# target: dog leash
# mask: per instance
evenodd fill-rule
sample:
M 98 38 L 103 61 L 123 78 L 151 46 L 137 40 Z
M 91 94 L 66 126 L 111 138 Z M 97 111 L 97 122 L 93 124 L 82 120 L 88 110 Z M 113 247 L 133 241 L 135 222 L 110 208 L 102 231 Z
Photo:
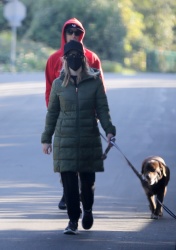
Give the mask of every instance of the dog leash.
M 146 188 L 151 192 L 150 188 L 146 181 L 143 179 L 142 174 L 140 174 L 128 159 L 120 149 L 116 143 L 115 142 L 115 137 L 112 137 L 110 141 L 110 142 L 105 150 L 105 152 L 103 154 L 102 158 L 104 161 L 107 157 L 107 155 L 110 150 L 113 146 L 121 153 L 127 162 L 128 164 L 140 180 L 142 185 L 144 189 Z M 158 202 L 169 215 L 175 219 L 176 219 L 176 215 L 167 207 L 162 203 L 160 201 L 156 196 L 156 199 Z M 108 142 L 106 138 L 100 133 L 101 137 L 107 142 Z

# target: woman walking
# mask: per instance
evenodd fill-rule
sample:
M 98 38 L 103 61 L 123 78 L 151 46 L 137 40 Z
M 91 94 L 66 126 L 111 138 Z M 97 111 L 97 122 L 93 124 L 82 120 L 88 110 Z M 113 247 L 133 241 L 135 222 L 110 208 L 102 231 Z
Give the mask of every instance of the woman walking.
M 115 128 L 112 124 L 109 112 L 108 103 L 99 70 L 90 68 L 87 63 L 82 43 L 72 40 L 64 46 L 63 68 L 60 77 L 53 81 L 46 118 L 45 127 L 41 140 L 43 147 L 43 152 L 48 155 L 52 150 L 52 137 L 54 133 L 53 149 L 54 171 L 61 173 L 63 184 L 69 222 L 64 231 L 65 234 L 78 234 L 78 222 L 80 215 L 80 198 L 78 180 L 78 173 L 80 179 L 81 199 L 83 210 L 82 227 L 87 230 L 91 228 L 93 224 L 93 214 L 92 212 L 94 200 L 94 193 L 95 173 L 104 171 L 102 155 L 102 146 L 97 121 L 98 118 L 100 123 L 106 134 L 108 142 L 115 134 Z

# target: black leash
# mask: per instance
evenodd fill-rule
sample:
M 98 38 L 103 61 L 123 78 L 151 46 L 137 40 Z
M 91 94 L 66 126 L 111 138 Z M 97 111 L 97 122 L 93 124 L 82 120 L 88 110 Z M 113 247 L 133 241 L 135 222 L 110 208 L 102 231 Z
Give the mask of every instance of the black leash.
M 145 190 L 146 188 L 150 191 L 148 192 L 151 192 L 150 187 L 147 182 L 143 179 L 142 174 L 140 174 L 132 164 L 123 153 L 115 142 L 115 137 L 112 137 L 111 140 L 102 157 L 103 159 L 103 160 L 107 158 L 107 154 L 112 147 L 113 146 L 121 153 L 127 162 L 128 164 L 132 169 L 137 176 L 140 180 L 143 187 Z M 167 213 L 175 219 L 176 219 L 176 215 L 167 207 L 162 203 L 161 203 L 157 197 L 156 198 L 156 199 L 158 202 L 163 208 Z M 106 138 L 100 133 L 100 134 L 105 141 L 108 142 Z

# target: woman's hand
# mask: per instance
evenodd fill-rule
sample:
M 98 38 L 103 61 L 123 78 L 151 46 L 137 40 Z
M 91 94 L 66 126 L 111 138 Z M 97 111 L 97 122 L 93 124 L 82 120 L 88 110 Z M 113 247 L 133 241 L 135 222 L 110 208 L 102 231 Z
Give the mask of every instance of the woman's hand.
M 52 151 L 52 145 L 50 144 L 45 143 L 43 144 L 42 145 L 43 153 L 46 154 L 50 154 Z
M 109 144 L 110 142 L 112 137 L 114 137 L 114 135 L 110 133 L 108 134 L 107 135 L 107 140 Z

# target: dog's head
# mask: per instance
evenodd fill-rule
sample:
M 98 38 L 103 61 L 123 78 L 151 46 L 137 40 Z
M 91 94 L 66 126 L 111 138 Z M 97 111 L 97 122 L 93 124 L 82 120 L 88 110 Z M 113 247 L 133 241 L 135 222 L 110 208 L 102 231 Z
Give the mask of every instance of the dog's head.
M 147 184 L 152 185 L 156 183 L 165 176 L 166 178 L 166 167 L 164 163 L 159 161 L 159 160 L 150 158 L 144 161 L 142 165 L 142 169 L 141 172 L 144 177 L 144 179 L 149 183 Z

